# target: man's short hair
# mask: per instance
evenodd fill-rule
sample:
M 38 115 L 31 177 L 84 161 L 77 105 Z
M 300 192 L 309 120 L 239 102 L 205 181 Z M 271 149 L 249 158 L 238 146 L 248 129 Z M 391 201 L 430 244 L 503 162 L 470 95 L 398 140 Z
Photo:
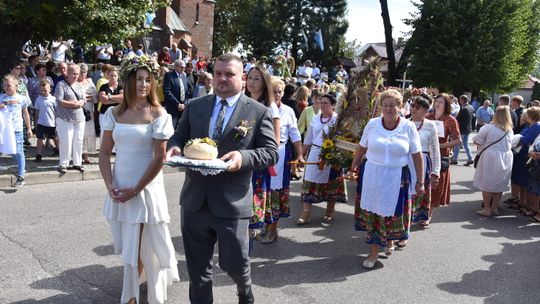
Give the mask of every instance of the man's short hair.
M 181 59 L 177 59 L 174 63 L 174 67 L 176 68 L 177 67 L 186 67 L 186 63 Z
M 221 55 L 216 58 L 216 61 L 228 62 L 232 61 L 236 61 L 240 63 L 241 64 L 243 64 L 242 60 L 236 55 L 230 53 L 226 53 Z
M 518 103 L 520 106 L 523 102 L 523 97 L 520 95 L 516 95 L 512 97 L 511 101 L 514 102 Z
M 508 105 L 510 101 L 510 96 L 508 94 L 504 94 L 499 97 L 499 101 L 498 105 L 501 105 L 501 100 L 503 103 L 503 105 Z

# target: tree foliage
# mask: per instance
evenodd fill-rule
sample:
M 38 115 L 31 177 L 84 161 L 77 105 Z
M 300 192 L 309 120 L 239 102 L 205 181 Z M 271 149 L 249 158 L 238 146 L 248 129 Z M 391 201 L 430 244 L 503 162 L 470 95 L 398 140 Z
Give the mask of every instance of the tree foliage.
M 288 49 L 297 60 L 308 58 L 320 61 L 327 61 L 341 54 L 341 49 L 345 44 L 344 36 L 348 27 L 346 16 L 347 5 L 346 0 L 289 0 L 285 1 L 277 0 L 217 0 L 216 7 L 214 41 L 214 55 L 231 50 L 241 43 L 245 50 L 258 56 L 271 54 L 279 50 Z M 324 44 L 324 51 L 320 50 L 313 41 L 313 34 L 321 28 Z M 303 54 L 301 58 L 296 55 L 301 48 Z
M 73 39 L 85 46 L 106 43 L 117 43 L 128 37 L 135 37 L 141 35 L 146 30 L 142 27 L 146 12 L 154 12 L 159 8 L 170 4 L 170 0 L 57 0 L 1 0 L 0 5 L 0 34 L 7 43 L 0 47 L 0 64 L 3 68 L 7 62 L 15 59 L 15 54 L 26 40 L 31 39 L 35 42 L 53 39 L 58 36 Z
M 408 71 L 416 85 L 438 87 L 444 90 L 453 90 L 458 93 L 469 90 L 475 92 L 482 89 L 490 91 L 505 92 L 511 91 L 523 84 L 526 77 L 536 66 L 540 37 L 539 7 L 540 1 L 536 0 L 425 0 L 417 4 L 420 12 L 416 18 L 408 22 L 415 28 L 408 44 L 411 65 Z

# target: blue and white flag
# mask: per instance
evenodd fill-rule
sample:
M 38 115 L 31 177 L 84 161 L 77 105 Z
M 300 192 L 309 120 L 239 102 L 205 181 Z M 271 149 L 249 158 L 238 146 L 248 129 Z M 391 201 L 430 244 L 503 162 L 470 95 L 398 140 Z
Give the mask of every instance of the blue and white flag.
M 316 33 L 315 33 L 313 38 L 317 45 L 320 49 L 322 51 L 324 51 L 324 45 L 323 41 L 322 32 L 320 28 Z

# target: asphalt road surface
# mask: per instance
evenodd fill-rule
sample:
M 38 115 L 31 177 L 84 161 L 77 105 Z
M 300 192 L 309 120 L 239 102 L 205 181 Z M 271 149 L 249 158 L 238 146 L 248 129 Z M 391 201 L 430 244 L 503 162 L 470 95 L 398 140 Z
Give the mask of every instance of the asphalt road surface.
M 452 165 L 452 203 L 450 207 L 436 209 L 432 224 L 426 230 L 414 225 L 412 236 L 407 247 L 394 253 L 389 259 L 382 257 L 375 269 L 369 271 L 362 269 L 362 263 L 369 250 L 365 242 L 365 234 L 353 231 L 353 205 L 355 184 L 349 183 L 349 204 L 338 205 L 335 221 L 325 227 L 320 222 L 325 205 L 314 206 L 311 224 L 304 227 L 295 226 L 295 221 L 302 208 L 299 196 L 299 182 L 293 182 L 291 192 L 291 218 L 282 220 L 279 241 L 270 245 L 256 244 L 252 261 L 252 273 L 256 303 L 485 303 L 489 304 L 526 303 L 540 303 L 540 224 L 533 223 L 504 206 L 500 217 L 488 219 L 480 218 L 473 212 L 480 207 L 480 194 L 472 186 L 473 168 Z M 12 188 L 0 189 L 0 303 L 32 304 L 37 303 L 118 303 L 121 294 L 122 266 L 120 257 L 113 254 L 112 240 L 108 225 L 101 212 L 105 190 L 101 180 L 29 186 L 16 190 Z M 172 220 L 170 228 L 177 254 L 181 281 L 169 287 L 169 303 L 188 303 L 188 278 L 180 232 L 178 199 L 184 174 L 166 174 L 166 186 Z M 214 272 L 214 295 L 216 303 L 237 303 L 234 284 L 217 266 L 217 252 Z

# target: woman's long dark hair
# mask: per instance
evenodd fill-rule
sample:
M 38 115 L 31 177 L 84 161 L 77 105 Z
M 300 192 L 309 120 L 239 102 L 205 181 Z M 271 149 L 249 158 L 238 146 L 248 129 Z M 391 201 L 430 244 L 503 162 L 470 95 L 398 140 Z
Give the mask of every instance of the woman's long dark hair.
M 255 70 L 259 71 L 263 79 L 264 87 L 263 86 L 263 91 L 258 101 L 268 107 L 270 106 L 270 105 L 274 100 L 271 76 L 265 67 L 258 65 L 250 69 L 250 70 L 246 76 L 246 80 L 247 82 L 247 77 L 251 71 Z M 247 85 L 246 87 L 246 91 L 245 92 L 246 96 L 251 97 L 251 93 L 247 90 Z

